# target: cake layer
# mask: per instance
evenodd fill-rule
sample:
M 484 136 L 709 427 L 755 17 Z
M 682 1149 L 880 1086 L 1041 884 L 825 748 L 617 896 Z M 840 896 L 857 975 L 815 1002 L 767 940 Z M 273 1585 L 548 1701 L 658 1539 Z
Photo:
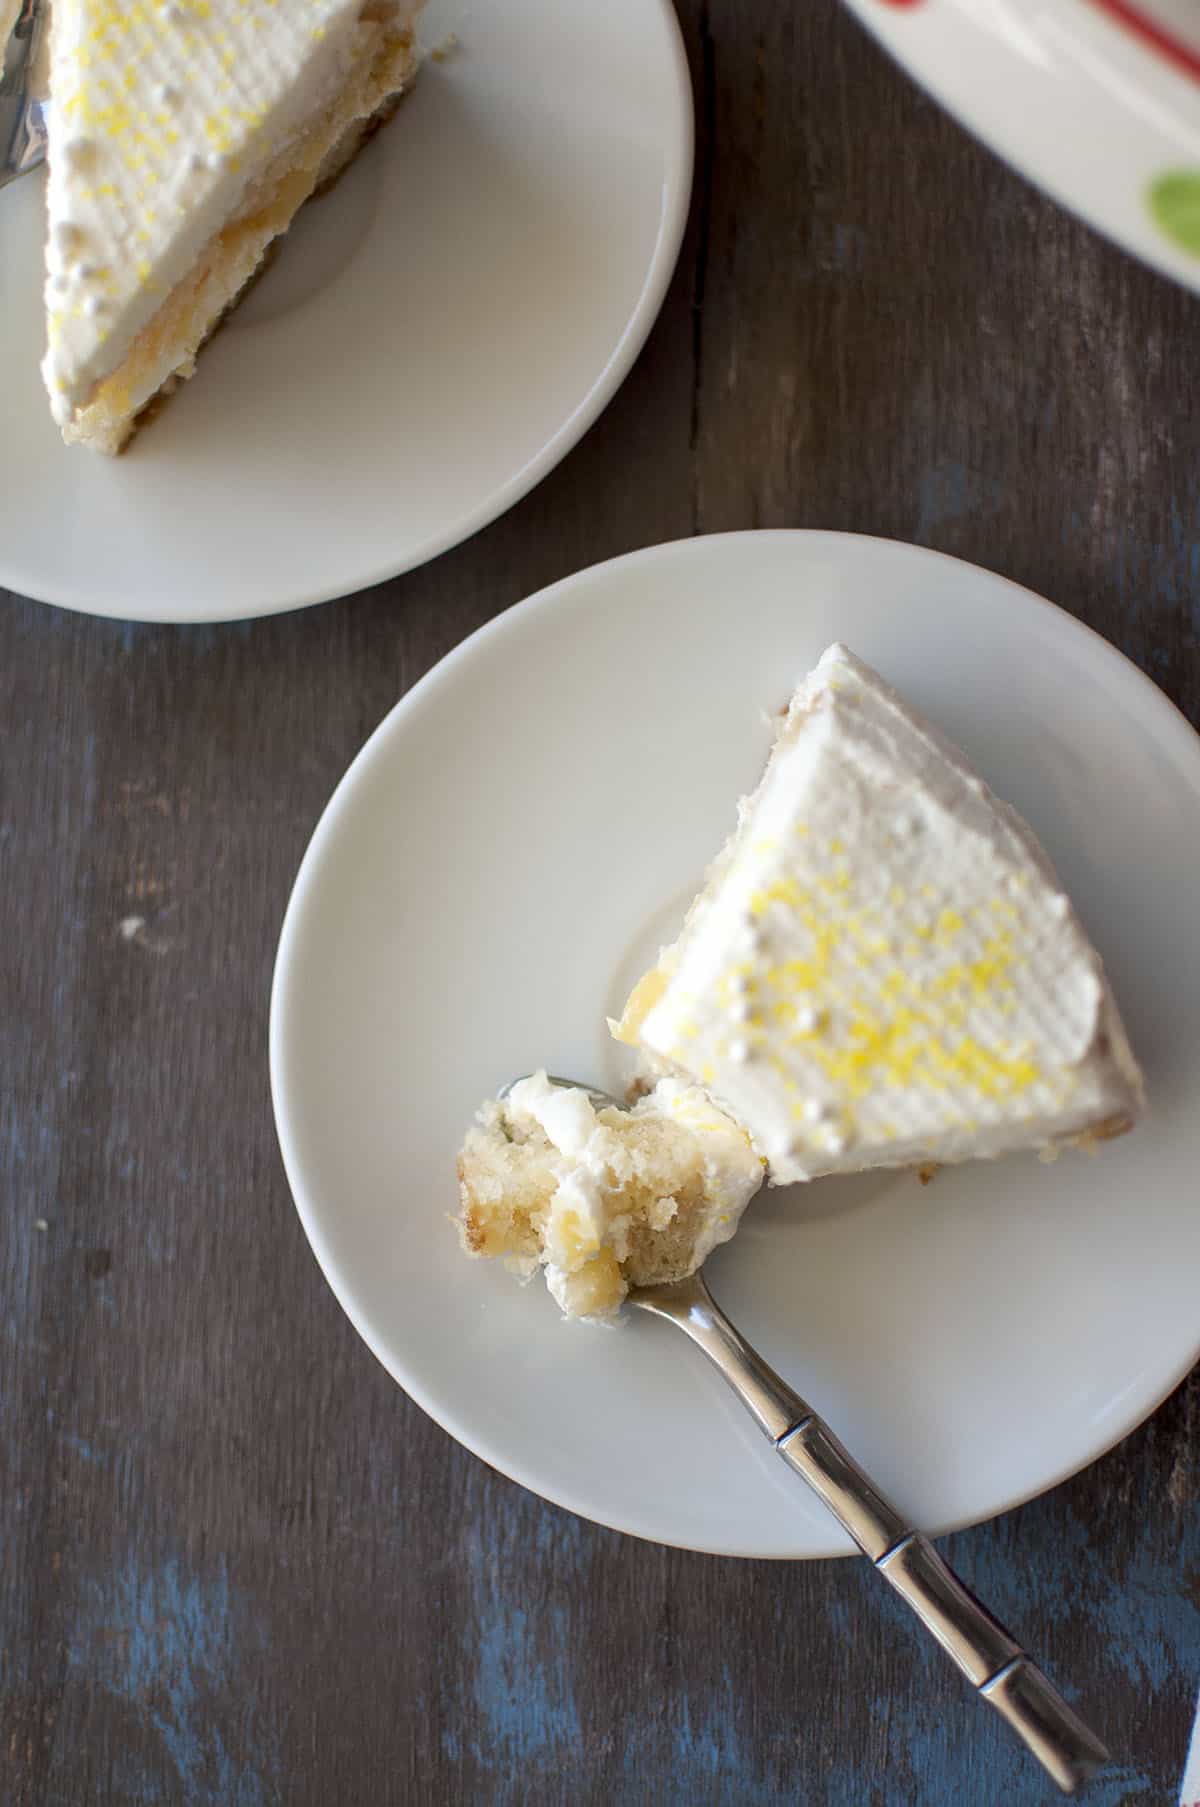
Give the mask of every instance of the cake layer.
M 542 1071 L 516 1085 L 506 1099 L 485 1104 L 459 1155 L 460 1237 L 468 1254 L 503 1257 L 525 1278 L 542 1267 L 551 1293 L 568 1316 L 604 1317 L 616 1311 L 631 1285 L 678 1279 L 698 1268 L 715 1246 L 731 1237 L 746 1205 L 763 1182 L 762 1166 L 744 1135 L 702 1092 L 668 1078 L 630 1110 L 596 1109 L 582 1089 L 555 1086 Z
M 1142 1084 L 1101 964 L 1033 833 L 1014 811 L 995 799 L 962 757 L 845 648 L 834 646 L 797 690 L 757 792 L 740 807 L 738 830 L 720 855 L 678 938 L 635 989 L 614 1032 L 664 1069 L 704 1087 L 750 1135 L 775 1184 L 865 1168 L 991 1156 L 1127 1127 L 1141 1108 Z

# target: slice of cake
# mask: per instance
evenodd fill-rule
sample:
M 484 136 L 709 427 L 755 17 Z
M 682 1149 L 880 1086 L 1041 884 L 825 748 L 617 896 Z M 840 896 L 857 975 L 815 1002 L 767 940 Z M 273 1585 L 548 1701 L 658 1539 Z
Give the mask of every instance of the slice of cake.
M 467 1254 L 503 1258 L 526 1279 L 542 1266 L 551 1293 L 566 1316 L 604 1318 L 616 1313 L 630 1286 L 681 1278 L 698 1268 L 713 1248 L 731 1237 L 744 1209 L 763 1181 L 762 1164 L 739 1129 L 698 1089 L 667 1078 L 631 1109 L 595 1108 L 584 1090 L 553 1085 L 542 1071 L 517 1084 L 506 1098 L 484 1104 L 459 1156 L 460 1236 Z
M 642 1052 L 651 1066 L 704 1088 L 750 1136 L 776 1184 L 868 1168 L 950 1162 L 1113 1135 L 1129 1127 L 1142 1107 L 1142 1082 L 1100 961 L 1034 835 L 1016 812 L 993 797 L 963 757 L 847 649 L 834 645 L 797 690 L 757 791 L 741 805 L 737 830 L 717 859 L 676 940 L 636 986 L 613 1033 Z
M 416 67 L 414 20 L 422 0 L 89 0 L 53 0 L 49 49 L 48 228 L 46 298 L 48 345 L 43 371 L 55 418 L 67 438 L 112 453 L 121 450 L 145 404 L 193 372 L 197 352 L 306 199 L 345 165 L 409 81 Z

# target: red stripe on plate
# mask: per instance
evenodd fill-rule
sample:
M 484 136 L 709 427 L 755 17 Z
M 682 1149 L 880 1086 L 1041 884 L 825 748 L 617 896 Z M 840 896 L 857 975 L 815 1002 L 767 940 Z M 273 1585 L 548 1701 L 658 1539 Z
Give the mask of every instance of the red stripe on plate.
M 1200 81 L 1200 55 L 1130 0 L 1092 0 L 1092 3 L 1122 23 L 1136 36 L 1159 51 L 1169 61 L 1189 75 L 1193 80 Z

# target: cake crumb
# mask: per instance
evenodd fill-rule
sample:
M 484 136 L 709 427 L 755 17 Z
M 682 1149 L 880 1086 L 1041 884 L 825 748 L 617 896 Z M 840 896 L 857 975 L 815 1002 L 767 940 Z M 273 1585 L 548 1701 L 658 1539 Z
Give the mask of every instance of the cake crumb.
M 457 1221 L 462 1248 L 468 1256 L 499 1257 L 522 1279 L 543 1268 L 548 1289 L 565 1316 L 601 1323 L 616 1316 L 631 1286 L 678 1280 L 698 1269 L 712 1248 L 728 1239 L 762 1180 L 761 1166 L 746 1137 L 700 1092 L 667 1078 L 631 1110 L 593 1103 L 586 1089 L 550 1080 L 543 1069 L 518 1082 L 505 1097 L 486 1102 L 467 1134 L 458 1161 L 460 1209 Z
M 34 1226 L 35 1230 L 41 1233 L 46 1233 L 48 1230 L 48 1221 L 44 1218 L 40 1217 L 35 1220 Z
M 928 1161 L 920 1164 L 916 1170 L 917 1176 L 922 1186 L 927 1186 L 933 1179 L 939 1169 L 939 1162 Z
M 432 61 L 439 64 L 446 62 L 461 49 L 461 40 L 456 32 L 451 32 L 442 42 L 429 53 Z

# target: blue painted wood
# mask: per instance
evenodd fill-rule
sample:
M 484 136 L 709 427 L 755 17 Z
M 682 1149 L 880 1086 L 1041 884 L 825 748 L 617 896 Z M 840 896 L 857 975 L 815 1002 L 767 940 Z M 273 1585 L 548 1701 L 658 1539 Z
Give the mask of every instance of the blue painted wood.
M 1052 1793 L 860 1565 L 731 1563 L 636 1544 L 547 1507 L 467 1457 L 405 1400 L 367 1356 L 323 1284 L 296 1224 L 275 1150 L 265 1075 L 265 1018 L 274 942 L 290 882 L 315 818 L 350 756 L 400 692 L 468 631 L 523 594 L 596 559 L 692 531 L 775 524 L 838 526 L 910 538 L 985 563 L 1055 598 L 1114 640 L 1200 722 L 1197 306 L 1039 199 L 927 103 L 833 5 L 682 4 L 699 105 L 698 195 L 681 266 L 654 337 L 621 395 L 569 460 L 507 518 L 427 569 L 334 607 L 240 627 L 164 630 L 82 620 L 12 598 L 0 618 L 0 1802 L 24 1804 L 536 1803 L 807 1804 L 816 1807 L 1040 1807 Z M 1199 1385 L 1193 1377 L 1126 1444 L 1046 1498 L 947 1543 L 954 1564 L 1073 1691 L 1113 1744 L 1118 1763 L 1088 1797 L 1100 1807 L 1174 1802 L 1200 1677 Z

